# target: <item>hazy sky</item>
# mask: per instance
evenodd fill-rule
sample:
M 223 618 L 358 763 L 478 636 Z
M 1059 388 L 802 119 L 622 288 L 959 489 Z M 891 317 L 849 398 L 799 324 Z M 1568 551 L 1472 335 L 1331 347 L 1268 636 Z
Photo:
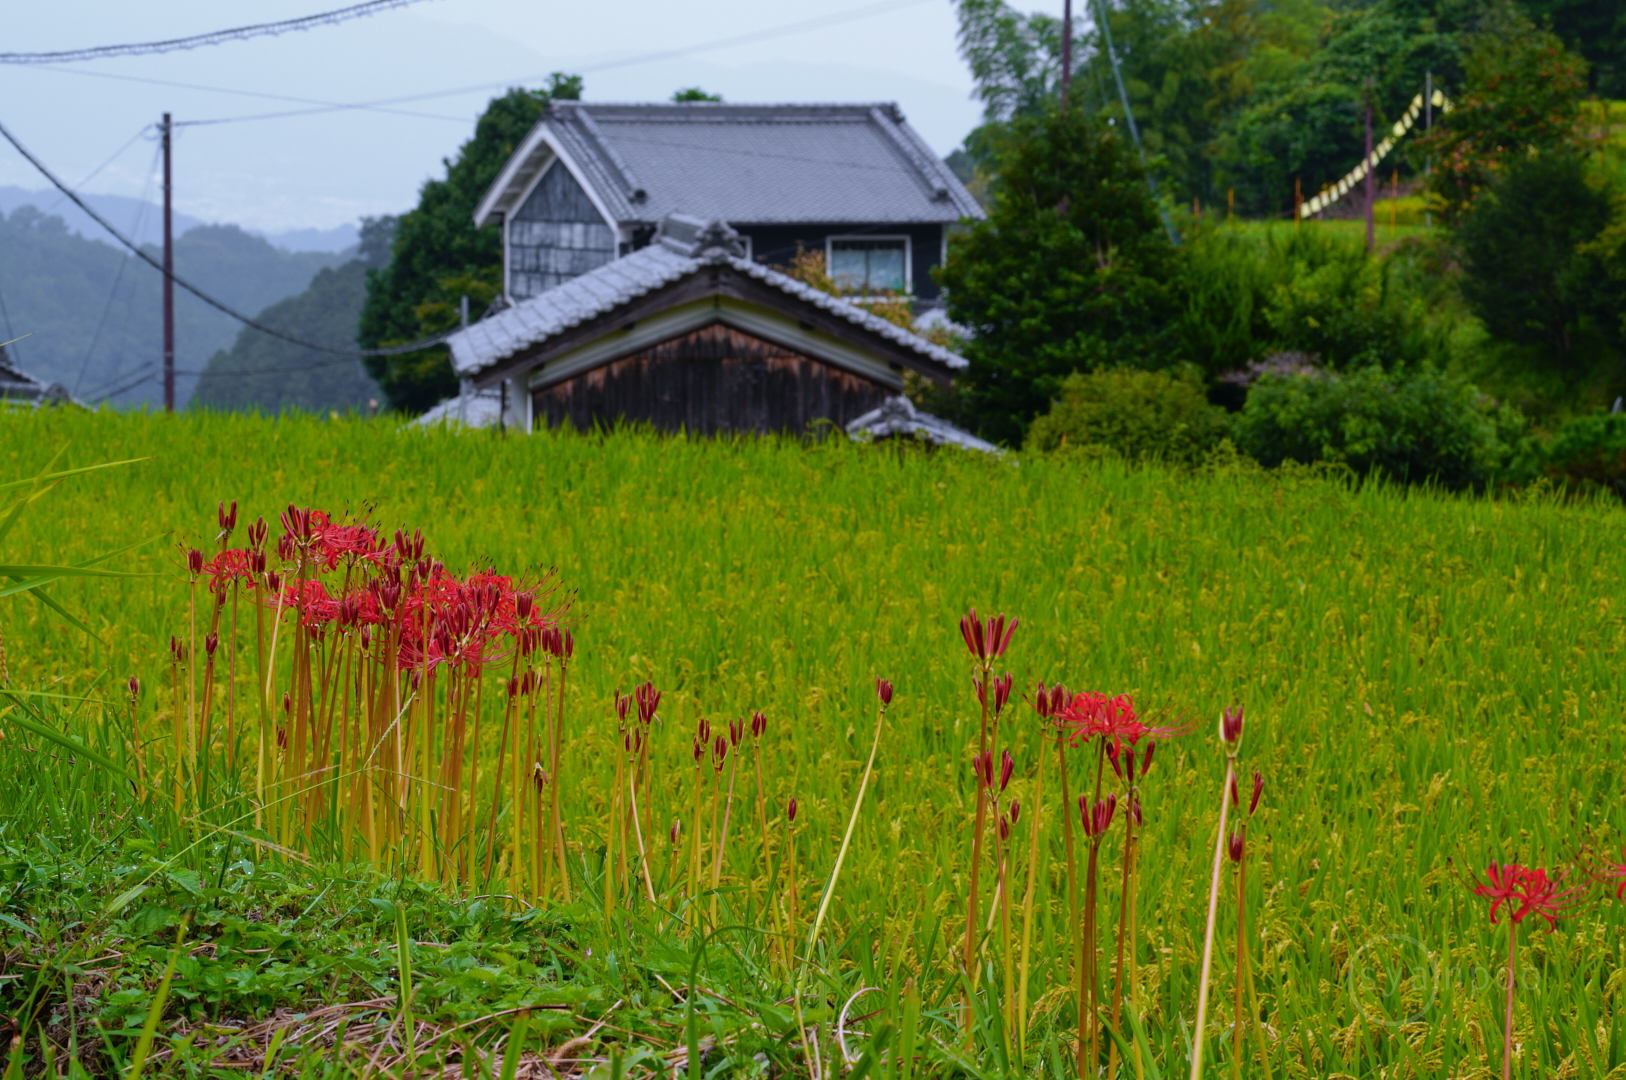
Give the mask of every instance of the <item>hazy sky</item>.
M 176 207 L 200 218 L 273 231 L 338 225 L 363 215 L 399 211 L 413 205 L 417 189 L 468 136 L 482 104 L 505 85 L 535 85 L 555 69 L 583 74 L 588 101 L 666 100 L 678 87 L 697 85 L 733 101 L 896 101 L 934 149 L 947 154 L 980 118 L 967 73 L 955 49 L 952 0 L 706 0 L 684 4 L 661 0 L 560 3 L 553 0 L 428 0 L 333 27 L 156 56 L 34 67 L 0 64 L 0 120 L 67 182 L 93 192 L 157 198 L 156 143 L 145 127 L 167 109 L 180 121 L 225 119 L 432 94 L 376 109 L 348 109 L 181 128 L 174 149 Z M 151 5 L 120 0 L 52 0 L 8 4 L 0 51 L 41 51 L 163 39 L 343 7 L 346 0 L 167 0 Z M 38 189 L 45 183 L 9 146 L 0 145 L 0 183 Z M 815 20 L 828 24 L 704 50 L 690 48 Z M 1018 0 L 1022 9 L 1060 9 L 1061 0 Z M 667 50 L 686 50 L 682 56 L 640 60 Z

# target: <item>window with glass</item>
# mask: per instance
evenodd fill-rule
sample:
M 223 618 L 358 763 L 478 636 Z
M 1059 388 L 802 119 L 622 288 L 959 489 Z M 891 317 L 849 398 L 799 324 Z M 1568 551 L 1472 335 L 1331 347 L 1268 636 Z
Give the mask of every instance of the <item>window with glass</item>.
M 828 243 L 829 273 L 841 290 L 853 293 L 908 292 L 907 262 L 908 240 L 902 237 L 892 238 L 878 237 L 874 238 L 831 238 Z

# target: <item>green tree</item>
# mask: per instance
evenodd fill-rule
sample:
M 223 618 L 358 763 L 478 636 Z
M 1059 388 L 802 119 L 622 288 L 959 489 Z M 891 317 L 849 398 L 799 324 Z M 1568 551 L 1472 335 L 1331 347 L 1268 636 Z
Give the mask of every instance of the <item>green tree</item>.
M 1105 447 L 1131 460 L 1154 458 L 1173 463 L 1196 464 L 1230 432 L 1230 419 L 1225 410 L 1208 403 L 1199 374 L 1188 369 L 1176 373 L 1118 368 L 1068 376 L 1049 412 L 1033 420 L 1024 445 L 1026 449 L 1046 452 L 1068 447 Z
M 1555 34 L 1535 26 L 1527 14 L 1507 0 L 1501 0 L 1487 12 L 1473 35 L 1465 63 L 1464 85 L 1448 115 L 1421 144 L 1433 159 L 1429 193 L 1440 202 L 1447 225 L 1459 221 L 1504 165 L 1531 155 L 1573 144 L 1585 82 L 1585 61 L 1569 52 Z
M 1588 175 L 1584 157 L 1573 150 L 1559 149 L 1515 159 L 1502 169 L 1461 220 L 1456 237 L 1463 263 L 1462 294 L 1493 335 L 1507 342 L 1531 348 L 1543 365 L 1574 375 L 1590 352 L 1584 347 L 1589 337 L 1613 338 L 1619 331 L 1620 282 L 1611 276 L 1594 240 L 1606 232 L 1614 206 L 1608 190 Z
M 673 95 L 671 100 L 675 103 L 696 102 L 722 102 L 723 98 L 721 94 L 711 94 L 696 86 L 677 90 Z
M 1154 367 L 1164 363 L 1164 338 L 1174 312 L 1166 283 L 1172 269 L 1172 252 L 1134 152 L 1113 130 L 1086 116 L 1081 108 L 1049 105 L 1035 115 L 1019 116 L 1001 130 L 994 145 L 995 176 L 988 219 L 951 238 L 947 260 L 938 273 L 951 319 L 971 330 L 966 402 L 985 436 L 1016 444 L 1030 420 L 1046 408 L 1067 374 L 1115 365 Z
M 398 220 L 389 267 L 371 272 L 357 340 L 366 348 L 406 343 L 456 326 L 461 295 L 468 294 L 473 302 L 487 302 L 501 291 L 501 234 L 496 227 L 475 228 L 472 218 L 475 208 L 516 147 L 535 124 L 550 100 L 577 100 L 581 94 L 581 77 L 554 73 L 546 90 L 513 89 L 491 101 L 477 122 L 474 136 L 461 146 L 455 159 L 445 159 L 446 177 L 423 184 L 418 205 Z M 368 358 L 365 365 L 395 408 L 416 414 L 457 391 L 457 382 L 443 346 L 407 354 Z

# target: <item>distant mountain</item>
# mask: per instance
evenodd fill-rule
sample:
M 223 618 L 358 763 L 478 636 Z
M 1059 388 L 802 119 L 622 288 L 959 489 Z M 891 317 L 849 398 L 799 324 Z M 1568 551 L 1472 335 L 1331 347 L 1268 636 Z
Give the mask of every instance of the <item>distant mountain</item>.
M 297 345 L 244 326 L 230 349 L 219 350 L 211 358 L 191 402 L 193 408 L 282 410 L 287 409 L 364 411 L 377 406 L 384 395 L 359 362 Z M 256 315 L 257 322 L 329 347 L 354 348 L 361 310 L 366 296 L 368 270 L 388 263 L 394 218 L 366 219 L 361 227 L 358 256 L 340 266 L 319 271 L 304 292 L 275 303 Z
M 162 204 L 119 195 L 84 195 L 85 201 L 116 228 L 138 243 L 162 244 Z M 0 186 L 0 214 L 8 214 L 22 206 L 31 205 L 50 215 L 60 216 L 70 231 L 86 238 L 114 243 L 105 230 L 65 197 L 53 189 L 30 190 L 14 186 Z M 306 228 L 269 233 L 258 230 L 244 230 L 288 251 L 342 253 L 358 243 L 358 229 L 352 223 L 326 229 Z M 177 236 L 207 222 L 181 212 L 172 212 L 172 229 Z
M 9 348 L 14 362 L 37 378 L 61 382 L 82 401 L 108 400 L 115 404 L 161 403 L 161 277 L 156 270 L 104 243 L 74 234 L 60 215 L 46 215 L 33 206 L 21 206 L 0 218 L 0 331 L 6 339 L 30 335 Z M 318 271 L 347 261 L 335 252 L 287 252 L 232 225 L 194 225 L 175 240 L 176 273 L 249 316 L 306 288 Z M 182 290 L 176 289 L 177 370 L 177 396 L 177 405 L 184 405 L 210 356 L 233 343 L 241 324 Z

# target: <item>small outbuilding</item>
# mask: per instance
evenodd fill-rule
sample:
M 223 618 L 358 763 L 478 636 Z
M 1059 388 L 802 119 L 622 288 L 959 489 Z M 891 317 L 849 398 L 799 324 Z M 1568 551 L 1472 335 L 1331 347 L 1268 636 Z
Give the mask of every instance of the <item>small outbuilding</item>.
M 454 368 L 469 393 L 498 388 L 503 424 L 523 430 L 569 424 L 582 431 L 626 421 L 693 433 L 803 431 L 823 420 L 843 429 L 902 393 L 906 371 L 943 386 L 968 365 L 963 357 L 836 296 L 830 295 L 746 257 L 744 242 L 727 222 L 673 214 L 666 217 L 647 246 L 539 292 L 454 333 L 448 340 Z

